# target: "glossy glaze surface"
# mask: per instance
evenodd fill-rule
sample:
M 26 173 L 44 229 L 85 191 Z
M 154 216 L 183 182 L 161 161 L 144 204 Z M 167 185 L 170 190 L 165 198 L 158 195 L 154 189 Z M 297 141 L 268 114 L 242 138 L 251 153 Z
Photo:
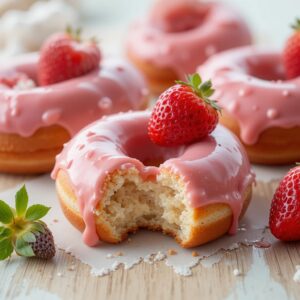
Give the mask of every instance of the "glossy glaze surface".
M 239 49 L 227 51 L 214 57 L 209 60 L 202 66 L 198 70 L 204 77 L 212 79 L 215 90 L 214 98 L 218 99 L 219 103 L 232 117 L 238 121 L 241 132 L 241 138 L 245 144 L 255 144 L 263 131 L 270 127 L 291 128 L 300 125 L 300 77 L 290 80 L 285 80 L 285 77 L 280 52 L 252 47 L 245 47 Z
M 56 84 L 43 87 L 36 87 L 21 91 L 19 90 L 0 90 L 0 132 L 9 133 L 16 133 L 25 137 L 30 136 L 39 128 L 55 124 L 60 125 L 69 131 L 71 137 L 86 125 L 104 116 L 122 111 L 142 109 L 146 104 L 146 99 L 145 95 L 147 91 L 143 78 L 131 65 L 124 61 L 119 59 L 110 58 L 102 60 L 100 67 L 86 75 Z M 38 55 L 25 55 L 1 67 L 0 73 L 17 71 L 24 72 L 31 78 L 36 81 L 36 72 L 38 59 Z

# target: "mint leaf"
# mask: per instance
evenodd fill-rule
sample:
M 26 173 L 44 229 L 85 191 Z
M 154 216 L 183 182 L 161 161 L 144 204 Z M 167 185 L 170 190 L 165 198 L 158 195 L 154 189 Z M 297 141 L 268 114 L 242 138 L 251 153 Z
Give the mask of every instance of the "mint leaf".
M 43 205 L 37 204 L 29 207 L 26 213 L 25 218 L 29 221 L 34 221 L 42 218 L 47 214 L 50 209 L 50 207 L 47 207 Z
M 27 232 L 22 235 L 22 239 L 26 242 L 30 243 L 34 243 L 36 240 L 36 239 L 35 235 L 31 232 Z
M 16 193 L 15 198 L 15 203 L 17 215 L 21 217 L 22 216 L 25 214 L 27 208 L 28 202 L 28 196 L 25 185 L 23 185 L 21 189 Z
M 16 252 L 21 256 L 30 257 L 35 256 L 34 251 L 33 253 L 32 247 L 27 243 L 29 242 L 24 241 L 22 237 L 19 237 L 16 242 Z
M 14 217 L 13 212 L 10 206 L 4 202 L 5 201 L 0 200 L 0 222 L 4 224 L 8 224 L 11 223 Z
M 10 238 L 3 238 L 5 239 L 0 239 L 0 260 L 3 260 L 7 258 L 11 255 L 13 251 L 13 247 L 12 242 Z

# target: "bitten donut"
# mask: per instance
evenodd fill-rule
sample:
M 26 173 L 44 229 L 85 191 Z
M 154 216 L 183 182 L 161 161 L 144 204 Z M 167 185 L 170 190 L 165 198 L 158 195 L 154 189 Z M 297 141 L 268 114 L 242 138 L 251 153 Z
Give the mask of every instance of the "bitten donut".
M 281 56 L 279 52 L 251 47 L 245 47 L 240 49 L 230 50 L 213 57 L 199 68 L 199 72 L 214 82 L 215 96 L 223 109 L 221 122 L 238 136 L 244 144 L 252 162 L 264 164 L 280 164 L 293 163 L 300 160 L 300 77 L 290 80 L 285 79 Z
M 57 159 L 52 175 L 55 180 L 58 196 L 65 215 L 74 226 L 83 232 L 84 242 L 91 246 L 96 245 L 99 240 L 111 243 L 118 243 L 126 239 L 128 233 L 133 232 L 140 228 L 146 228 L 162 231 L 174 237 L 184 247 L 194 247 L 211 241 L 227 233 L 234 234 L 237 229 L 238 220 L 244 213 L 251 198 L 252 184 L 254 179 L 246 153 L 237 138 L 222 126 L 218 126 L 211 135 L 198 142 L 176 147 L 160 147 L 151 142 L 147 132 L 147 127 L 151 112 L 136 112 L 122 113 L 104 118 L 85 128 L 69 142 Z
M 55 157 L 61 150 L 64 143 L 82 128 L 88 124 L 106 115 L 122 111 L 143 109 L 146 105 L 144 81 L 138 72 L 130 65 L 122 60 L 116 59 L 103 59 L 97 69 L 85 75 L 58 83 L 42 87 L 29 87 L 23 90 L 5 88 L 0 85 L 0 171 L 12 173 L 33 173 L 48 172 L 53 168 Z M 0 75 L 18 72 L 26 74 L 32 81 L 37 82 L 37 73 L 38 55 L 25 55 L 1 68 Z
M 155 3 L 153 8 L 148 15 L 135 22 L 130 28 L 127 39 L 127 52 L 130 59 L 145 75 L 148 80 L 151 89 L 153 93 L 158 94 L 173 84 L 175 80 L 179 79 L 184 80 L 187 74 L 191 74 L 195 72 L 197 67 L 213 54 L 227 49 L 250 44 L 251 42 L 251 36 L 248 27 L 236 11 L 227 5 L 219 2 L 207 2 L 195 0 L 182 0 L 168 1 L 160 0 Z

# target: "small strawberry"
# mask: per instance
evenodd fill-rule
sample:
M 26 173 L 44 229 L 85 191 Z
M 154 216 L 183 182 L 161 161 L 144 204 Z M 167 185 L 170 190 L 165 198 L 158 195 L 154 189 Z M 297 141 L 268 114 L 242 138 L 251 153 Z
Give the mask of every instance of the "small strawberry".
M 80 30 L 78 30 L 74 33 L 72 29 L 68 27 L 66 33 L 60 33 L 52 35 L 44 44 L 41 49 L 38 67 L 38 74 L 39 84 L 43 86 L 60 82 L 86 74 L 93 70 L 98 68 L 101 56 L 100 51 L 94 40 L 83 42 L 80 37 Z
M 291 241 L 300 240 L 300 166 L 297 166 L 289 171 L 287 175 L 283 179 L 280 183 L 276 191 L 272 201 L 269 220 L 269 226 L 272 233 L 275 237 L 281 240 L 286 241 Z
M 300 19 L 296 19 L 296 24 L 291 27 L 295 30 L 295 31 L 293 35 L 289 38 L 286 44 L 283 55 L 283 61 L 286 73 L 287 78 L 290 79 L 300 76 Z
M 163 146 L 173 146 L 192 142 L 205 137 L 214 130 L 218 122 L 218 112 L 220 108 L 215 101 L 208 98 L 214 93 L 211 81 L 203 82 L 199 74 L 188 76 L 188 82 L 176 81 L 177 84 L 171 87 L 160 96 L 153 109 L 148 126 L 148 133 L 151 140 L 156 144 Z
M 25 185 L 16 193 L 15 200 L 15 209 L 11 207 L 0 199 L 0 260 L 3 260 L 11 256 L 14 249 L 18 255 L 28 257 L 36 256 L 37 258 L 50 259 L 55 255 L 55 248 L 52 234 L 45 223 L 39 220 L 47 214 L 50 208 L 38 204 L 30 206 L 27 210 L 28 202 L 28 197 Z

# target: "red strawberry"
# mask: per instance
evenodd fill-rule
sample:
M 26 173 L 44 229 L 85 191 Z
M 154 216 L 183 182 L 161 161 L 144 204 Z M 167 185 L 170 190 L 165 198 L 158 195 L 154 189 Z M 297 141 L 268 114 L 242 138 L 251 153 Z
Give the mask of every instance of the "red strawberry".
M 31 79 L 24 73 L 18 72 L 12 71 L 14 72 L 7 72 L 0 74 L 0 85 L 2 85 L 7 86 L 7 87 L 12 89 L 16 86 L 22 81 L 26 81 Z
M 80 38 L 80 31 L 74 32 L 69 28 L 66 33 L 59 33 L 52 36 L 48 39 L 46 41 L 42 47 L 40 54 L 38 69 L 38 77 L 40 85 L 44 86 L 60 82 L 86 74 L 93 70 L 98 68 L 101 56 L 100 51 L 95 42 L 92 40 L 88 42 L 82 42 Z
M 291 27 L 295 30 L 295 32 L 288 40 L 285 47 L 283 55 L 283 61 L 286 73 L 287 78 L 290 79 L 300 76 L 300 19 L 297 19 L 296 24 Z
M 148 133 L 151 140 L 155 143 L 162 146 L 173 146 L 192 142 L 205 137 L 214 130 L 218 122 L 218 112 L 220 109 L 215 100 L 208 99 L 213 93 L 211 81 L 203 82 L 199 74 L 188 76 L 188 82 L 178 81 L 176 85 L 172 86 L 161 95 L 155 105 L 148 125 Z
M 272 201 L 270 213 L 269 223 L 270 229 L 273 235 L 277 238 L 284 241 L 289 241 L 300 240 L 300 166 L 298 166 L 289 171 L 287 175 L 283 179 L 280 183 L 276 191 Z

